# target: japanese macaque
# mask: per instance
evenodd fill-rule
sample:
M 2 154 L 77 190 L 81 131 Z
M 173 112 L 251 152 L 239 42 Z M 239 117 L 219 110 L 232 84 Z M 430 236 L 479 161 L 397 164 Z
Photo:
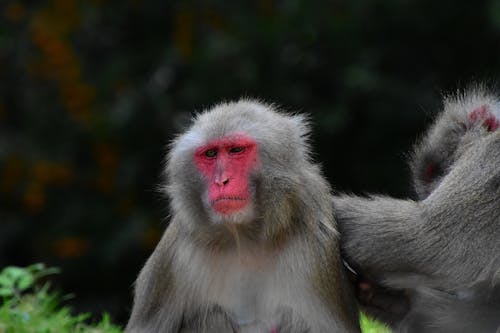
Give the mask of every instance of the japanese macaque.
M 341 231 L 342 249 L 346 259 L 363 278 L 358 284 L 358 298 L 365 311 L 387 322 L 400 332 L 496 332 L 500 325 L 500 129 L 500 103 L 498 98 L 477 87 L 460 96 L 445 99 L 444 109 L 428 132 L 416 146 L 410 163 L 418 200 L 400 200 L 382 196 L 360 197 L 342 195 L 334 199 L 335 214 Z
M 171 221 L 157 247 L 143 268 L 136 282 L 134 304 L 126 333 L 189 332 L 359 332 L 358 312 L 355 299 L 343 268 L 331 203 L 331 189 L 321 174 L 319 167 L 311 159 L 308 141 L 309 127 L 306 119 L 300 115 L 286 115 L 258 102 L 243 100 L 235 103 L 221 104 L 197 116 L 189 129 L 173 141 L 167 160 L 165 189 L 171 204 Z

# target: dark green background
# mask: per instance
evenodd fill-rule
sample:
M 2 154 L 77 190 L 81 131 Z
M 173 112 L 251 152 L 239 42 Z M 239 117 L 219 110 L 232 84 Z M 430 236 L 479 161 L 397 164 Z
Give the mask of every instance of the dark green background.
M 0 265 L 24 265 L 40 261 L 63 268 L 56 284 L 64 293 L 75 292 L 76 298 L 68 302 L 79 311 L 110 311 L 119 323 L 125 320 L 131 304 L 131 287 L 137 273 L 166 225 L 167 203 L 156 191 L 167 142 L 188 123 L 191 113 L 223 100 L 249 96 L 276 103 L 288 110 L 312 114 L 316 157 L 323 165 L 326 175 L 339 191 L 380 192 L 399 197 L 411 196 L 405 156 L 440 104 L 441 93 L 453 92 L 477 80 L 495 83 L 500 64 L 500 1 L 431 0 L 259 1 L 225 1 L 53 0 L 49 1 L 4 1 L 0 3 Z

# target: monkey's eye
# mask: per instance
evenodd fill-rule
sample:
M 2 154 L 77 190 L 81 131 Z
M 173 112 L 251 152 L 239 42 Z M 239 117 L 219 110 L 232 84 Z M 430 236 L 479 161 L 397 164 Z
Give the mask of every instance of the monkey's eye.
M 213 148 L 213 149 L 206 150 L 204 153 L 204 155 L 208 158 L 215 158 L 217 155 L 217 149 Z
M 243 152 L 245 149 L 245 147 L 241 146 L 235 146 L 237 147 L 232 147 L 229 151 L 230 154 L 237 154 Z

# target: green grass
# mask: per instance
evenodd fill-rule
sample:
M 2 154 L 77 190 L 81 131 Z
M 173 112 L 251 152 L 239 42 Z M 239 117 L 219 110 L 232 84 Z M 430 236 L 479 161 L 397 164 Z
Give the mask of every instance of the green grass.
M 46 268 L 43 264 L 36 264 L 25 268 L 13 267 L 7 267 L 0 272 L 0 298 L 2 302 L 0 306 L 0 333 L 121 333 L 121 329 L 117 326 L 111 324 L 109 316 L 105 314 L 100 322 L 93 324 L 88 324 L 89 314 L 72 315 L 69 307 L 61 306 L 62 297 L 57 293 L 49 290 L 49 284 L 45 283 L 41 287 L 36 283 L 44 276 L 56 273 L 57 269 Z
M 123 331 L 117 326 L 112 324 L 108 315 L 104 314 L 100 322 L 92 324 L 88 323 L 89 314 L 73 315 L 69 307 L 60 305 L 63 299 L 58 293 L 51 291 L 48 282 L 39 286 L 42 277 L 59 272 L 53 268 L 47 268 L 42 264 L 36 264 L 25 268 L 15 267 L 7 267 L 0 272 L 0 301 L 0 333 L 119 333 Z M 363 333 L 390 333 L 390 330 L 382 325 L 371 320 L 362 314 L 360 320 Z
M 391 333 L 391 330 L 386 326 L 376 321 L 372 320 L 362 313 L 361 313 L 360 317 L 360 321 L 361 327 L 363 333 Z

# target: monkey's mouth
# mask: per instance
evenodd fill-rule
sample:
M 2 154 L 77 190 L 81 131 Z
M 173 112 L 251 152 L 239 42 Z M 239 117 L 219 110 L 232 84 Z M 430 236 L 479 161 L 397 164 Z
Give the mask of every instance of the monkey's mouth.
M 234 213 L 239 211 L 247 206 L 248 202 L 248 198 L 243 197 L 239 196 L 221 196 L 210 202 L 213 209 L 218 213 L 226 215 Z

